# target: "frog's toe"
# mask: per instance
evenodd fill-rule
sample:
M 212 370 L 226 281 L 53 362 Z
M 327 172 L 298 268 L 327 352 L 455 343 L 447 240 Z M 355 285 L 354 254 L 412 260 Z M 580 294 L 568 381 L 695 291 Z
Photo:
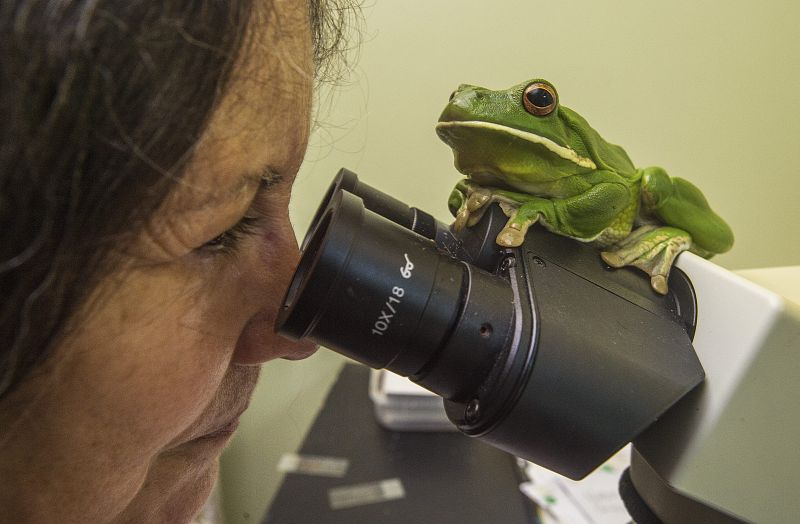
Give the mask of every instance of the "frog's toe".
M 668 292 L 667 277 L 659 274 L 651 277 L 651 287 L 657 292 L 665 296 Z
M 459 209 L 456 214 L 455 219 L 453 226 L 454 231 L 458 232 L 462 231 L 467 224 L 469 220 L 470 214 L 468 209 L 466 205 L 462 205 Z
M 528 217 L 516 210 L 509 219 L 505 226 L 500 232 L 496 238 L 497 244 L 506 247 L 518 247 L 523 243 L 528 230 L 536 221 L 538 217 Z
M 476 188 L 471 193 L 467 199 L 466 206 L 470 213 L 474 212 L 484 207 L 492 199 L 492 192 L 483 188 Z
M 621 256 L 614 252 L 603 251 L 600 255 L 604 262 L 610 266 L 616 268 L 620 268 L 625 266 L 625 262 Z
M 519 247 L 523 242 L 526 234 L 517 229 L 507 226 L 496 236 L 496 243 L 501 246 L 508 247 Z

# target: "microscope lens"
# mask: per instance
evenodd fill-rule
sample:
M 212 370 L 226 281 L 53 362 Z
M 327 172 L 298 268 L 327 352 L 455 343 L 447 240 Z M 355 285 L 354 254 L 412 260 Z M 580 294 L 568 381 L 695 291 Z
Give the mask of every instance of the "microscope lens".
M 288 290 L 276 325 L 280 333 L 296 339 L 307 337 L 322 345 L 374 368 L 385 368 L 411 378 L 449 399 L 475 386 L 487 373 L 502 346 L 511 321 L 511 292 L 504 280 L 442 254 L 432 241 L 364 207 L 362 199 L 346 191 L 337 191 L 328 197 L 308 239 L 298 268 Z M 469 299 L 485 286 L 492 288 L 488 296 L 497 297 L 506 307 L 498 306 L 495 300 L 477 302 Z M 462 348 L 466 337 L 471 350 L 457 355 L 447 349 L 449 340 L 457 340 Z

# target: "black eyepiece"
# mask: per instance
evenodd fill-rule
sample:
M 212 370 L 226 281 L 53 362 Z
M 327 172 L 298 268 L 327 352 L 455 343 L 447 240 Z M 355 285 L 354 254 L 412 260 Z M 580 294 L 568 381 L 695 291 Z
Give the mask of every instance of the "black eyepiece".
M 331 204 L 335 196 L 342 191 L 352 194 L 361 198 L 365 208 L 399 225 L 415 232 L 431 240 L 435 240 L 437 232 L 436 223 L 432 216 L 416 208 L 410 207 L 402 202 L 360 181 L 356 174 L 345 168 L 341 168 L 329 187 L 318 208 L 312 221 L 312 225 L 301 245 L 301 250 L 304 250 L 322 216 Z
M 364 207 L 362 199 L 346 191 L 337 191 L 328 198 L 324 210 L 319 214 L 285 298 L 277 323 L 278 332 L 295 339 L 306 337 L 373 368 L 386 368 L 415 380 L 446 398 L 455 398 L 478 385 L 488 372 L 506 341 L 513 315 L 510 285 L 503 279 L 467 265 L 440 252 L 434 242 Z M 440 366 L 443 361 L 452 360 L 452 365 Z M 460 351 L 466 345 L 471 347 L 470 352 Z

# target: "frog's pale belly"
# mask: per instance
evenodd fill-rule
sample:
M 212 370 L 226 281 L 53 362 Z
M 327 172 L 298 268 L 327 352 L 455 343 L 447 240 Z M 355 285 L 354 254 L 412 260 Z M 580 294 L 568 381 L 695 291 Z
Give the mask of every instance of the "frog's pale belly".
M 560 183 L 561 179 L 554 181 L 528 181 L 515 177 L 485 171 L 483 172 L 470 174 L 469 179 L 484 187 L 507 188 L 512 191 L 515 191 L 529 195 L 547 198 L 565 198 L 573 195 L 563 190 L 563 184 Z
M 636 220 L 639 208 L 639 198 L 632 198 L 630 203 L 626 207 L 619 215 L 614 222 L 602 231 L 595 240 L 596 247 L 603 249 L 611 246 L 623 240 L 631 233 L 634 224 Z

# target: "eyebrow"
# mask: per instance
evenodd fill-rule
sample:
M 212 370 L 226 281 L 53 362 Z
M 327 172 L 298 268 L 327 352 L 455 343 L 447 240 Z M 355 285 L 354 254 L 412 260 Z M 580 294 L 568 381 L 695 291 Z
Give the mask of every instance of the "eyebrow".
M 247 173 L 242 176 L 244 186 L 253 184 L 257 184 L 260 186 L 270 186 L 281 180 L 283 177 L 270 166 L 266 165 L 256 172 Z
M 266 165 L 258 170 L 245 173 L 239 176 L 237 183 L 230 188 L 223 191 L 213 193 L 209 195 L 201 201 L 192 204 L 192 209 L 203 209 L 211 207 L 216 207 L 225 203 L 236 197 L 244 190 L 255 185 L 260 191 L 272 186 L 279 182 L 283 177 L 270 166 Z

